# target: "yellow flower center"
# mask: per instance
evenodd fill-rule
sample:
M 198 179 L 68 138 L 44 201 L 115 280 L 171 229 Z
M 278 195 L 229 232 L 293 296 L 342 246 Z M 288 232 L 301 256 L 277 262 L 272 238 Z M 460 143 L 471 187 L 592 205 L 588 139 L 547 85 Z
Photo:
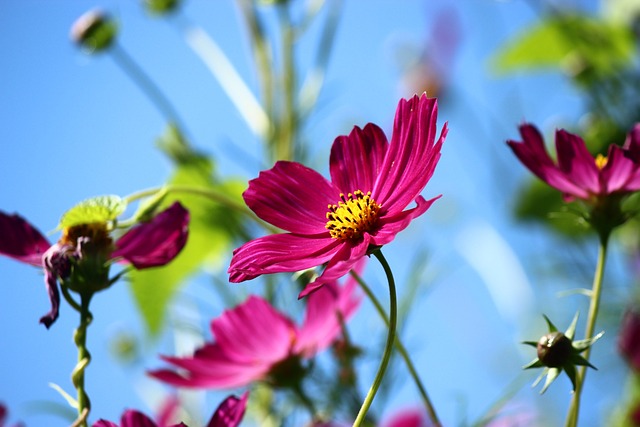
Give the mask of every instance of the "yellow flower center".
M 112 245 L 112 240 L 109 234 L 106 223 L 90 223 L 88 224 L 81 224 L 70 227 L 64 228 L 59 242 L 62 244 L 66 244 L 71 246 L 76 247 L 78 238 L 83 237 L 87 237 L 95 246 L 100 247 L 108 248 Z
M 608 160 L 607 156 L 603 156 L 602 154 L 597 154 L 596 158 L 595 159 L 595 163 L 597 167 L 599 170 L 603 169 L 606 165 L 608 161 Z
M 340 194 L 341 201 L 336 205 L 328 205 L 329 210 L 326 215 L 327 220 L 326 227 L 330 232 L 331 237 L 342 240 L 355 239 L 360 238 L 364 233 L 372 230 L 376 225 L 381 206 L 372 199 L 370 191 L 365 195 L 362 191 L 358 190 L 353 193 L 349 193 L 345 198 L 345 194 Z

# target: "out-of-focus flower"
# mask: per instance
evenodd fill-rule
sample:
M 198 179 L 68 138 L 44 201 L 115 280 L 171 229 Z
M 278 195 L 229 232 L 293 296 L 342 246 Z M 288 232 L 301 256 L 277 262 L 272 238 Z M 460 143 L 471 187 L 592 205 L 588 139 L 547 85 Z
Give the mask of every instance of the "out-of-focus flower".
M 110 286 L 114 281 L 108 277 L 111 262 L 121 260 L 132 265 L 137 269 L 143 269 L 163 265 L 171 261 L 184 247 L 188 234 L 189 212 L 177 202 L 156 216 L 150 222 L 138 224 L 113 243 L 107 222 L 80 223 L 64 228 L 60 240 L 51 246 L 42 233 L 17 214 L 9 215 L 0 211 L 0 254 L 44 269 L 46 287 L 51 303 L 51 310 L 39 320 L 49 329 L 58 316 L 60 300 L 58 283 L 76 292 L 96 292 Z
M 126 410 L 121 417 L 119 425 L 110 421 L 100 420 L 93 424 L 93 427 L 187 427 L 185 423 L 171 424 L 169 414 L 173 414 L 173 409 L 177 409 L 177 401 L 171 400 L 168 407 L 169 411 L 164 411 L 156 422 L 141 412 L 134 410 Z M 246 392 L 239 398 L 232 395 L 227 397 L 218 407 L 206 427 L 235 427 L 239 425 L 244 415 L 248 398 L 248 392 Z
M 10 427 L 6 424 L 8 416 L 8 411 L 6 407 L 3 403 L 0 402 L 0 427 Z M 24 423 L 17 423 L 12 426 L 14 427 L 24 427 Z
M 159 15 L 163 15 L 171 13 L 175 11 L 181 5 L 181 0 L 144 0 L 143 2 L 145 6 L 151 13 Z
M 399 411 L 389 418 L 381 423 L 379 427 L 432 427 L 433 423 L 429 419 L 423 408 L 410 408 Z
M 614 196 L 622 196 L 640 190 L 640 124 L 635 125 L 629 134 L 623 146 L 610 145 L 607 156 L 598 155 L 594 158 L 589 152 L 581 137 L 563 130 L 557 130 L 555 138 L 557 157 L 557 163 L 552 160 L 546 150 L 542 136 L 537 128 L 530 124 L 522 124 L 519 129 L 523 142 L 509 140 L 507 142 L 521 162 L 537 176 L 549 185 L 561 191 L 566 201 L 580 199 L 592 204 L 598 204 L 602 199 Z
M 290 233 L 270 235 L 248 242 L 234 251 L 229 270 L 231 282 L 240 282 L 270 273 L 299 271 L 326 264 L 323 273 L 300 293 L 301 298 L 324 284 L 342 277 L 364 256 L 393 240 L 396 234 L 406 228 L 412 220 L 425 212 L 437 198 L 426 201 L 420 194 L 430 179 L 439 160 L 441 147 L 447 133 L 447 124 L 436 141 L 437 100 L 423 96 L 400 101 L 396 113 L 392 138 L 389 144 L 383 131 L 375 124 L 368 124 L 362 129 L 356 126 L 349 135 L 337 137 L 333 144 L 330 157 L 330 182 L 317 172 L 298 163 L 279 160 L 271 170 L 260 173 L 259 177 L 251 181 L 243 196 L 248 206 L 263 220 L 285 230 Z M 404 210 L 414 200 L 417 207 Z
M 150 375 L 174 386 L 217 389 L 240 387 L 255 381 L 267 381 L 275 386 L 284 387 L 298 384 L 306 372 L 302 361 L 313 356 L 330 345 L 341 332 L 341 322 L 349 319 L 359 305 L 361 298 L 355 294 L 356 281 L 350 278 L 343 287 L 331 282 L 309 297 L 303 324 L 299 327 L 289 318 L 276 310 L 265 300 L 257 296 L 250 296 L 245 302 L 231 310 L 226 311 L 210 323 L 215 342 L 206 344 L 189 357 L 162 357 L 166 361 L 180 369 L 176 371 L 166 369 L 151 371 Z
M 549 329 L 549 333 L 541 337 L 537 342 L 531 341 L 526 341 L 523 343 L 537 348 L 537 358 L 522 368 L 525 369 L 544 367 L 543 371 L 533 384 L 533 388 L 546 376 L 547 378 L 540 393 L 543 394 L 553 381 L 564 371 L 571 381 L 574 391 L 576 386 L 576 366 L 586 366 L 596 369 L 589 361 L 580 355 L 602 336 L 603 332 L 596 335 L 591 338 L 577 341 L 572 340 L 575 334 L 576 324 L 579 316 L 576 313 L 571 324 L 564 333 L 560 332 L 548 318 L 544 316 Z
M 90 53 L 99 52 L 108 49 L 113 42 L 117 33 L 117 27 L 114 21 L 107 14 L 100 10 L 94 9 L 85 13 L 76 20 L 73 24 L 70 32 L 70 36 L 73 41 L 86 49 Z
M 628 308 L 623 316 L 618 343 L 618 347 L 620 352 L 636 372 L 640 372 L 640 310 L 636 307 Z
M 249 394 L 247 391 L 241 397 L 231 396 L 227 397 L 219 406 L 216 410 L 208 424 L 207 427 L 235 427 L 239 425 L 243 418 L 246 410 L 246 406 Z

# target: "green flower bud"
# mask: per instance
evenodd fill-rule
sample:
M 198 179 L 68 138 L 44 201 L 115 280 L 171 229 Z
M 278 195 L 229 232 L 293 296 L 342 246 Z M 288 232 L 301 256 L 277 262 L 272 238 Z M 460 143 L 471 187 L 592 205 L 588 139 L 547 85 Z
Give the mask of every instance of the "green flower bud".
M 95 9 L 85 13 L 73 23 L 71 30 L 70 36 L 73 41 L 84 48 L 90 53 L 99 52 L 105 50 L 110 47 L 117 33 L 117 27 L 114 21 L 103 12 L 99 10 Z
M 545 335 L 541 337 L 537 344 L 537 354 L 538 358 L 543 365 L 554 368 L 560 367 L 570 360 L 573 353 L 572 341 L 561 332 L 557 331 Z
M 181 2 L 180 0 L 144 0 L 144 4 L 148 11 L 149 11 L 153 14 L 162 15 L 174 12 L 177 9 Z

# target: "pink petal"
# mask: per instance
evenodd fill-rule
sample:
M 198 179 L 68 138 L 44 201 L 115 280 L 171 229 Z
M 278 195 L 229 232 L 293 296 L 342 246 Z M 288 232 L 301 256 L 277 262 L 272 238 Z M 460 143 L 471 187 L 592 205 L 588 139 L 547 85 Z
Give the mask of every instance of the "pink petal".
M 112 254 L 113 258 L 121 257 L 132 264 L 138 269 L 150 268 L 167 264 L 177 256 L 187 242 L 188 233 L 189 213 L 179 202 L 175 202 L 172 206 L 155 216 L 150 222 L 137 225 L 115 242 L 116 249 Z
M 440 156 L 441 147 L 447 133 L 446 123 L 436 144 L 435 140 L 437 128 L 436 122 L 437 116 L 437 100 L 423 95 L 419 97 L 415 96 L 410 100 L 400 100 L 396 113 L 392 138 L 372 194 L 373 199 L 381 205 L 385 211 L 393 215 L 401 211 L 422 192 L 433 173 Z
M 233 396 L 228 397 L 219 405 L 208 424 L 207 427 L 235 427 L 239 425 L 245 413 L 249 393 L 245 392 L 240 398 Z
M 579 187 L 568 178 L 553 162 L 546 150 L 542 136 L 535 126 L 528 124 L 522 124 L 519 129 L 524 142 L 518 142 L 511 140 L 507 142 L 521 162 L 533 173 L 549 185 L 563 192 L 566 196 L 570 195 L 580 198 L 589 198 L 589 194 L 586 190 Z
M 391 242 L 399 232 L 405 229 L 410 223 L 414 219 L 426 212 L 435 201 L 441 197 L 441 195 L 427 201 L 421 196 L 418 196 L 415 201 L 417 205 L 415 208 L 409 209 L 392 216 L 385 216 L 380 219 L 380 228 L 372 237 L 372 243 L 376 246 L 383 246 Z
M 138 411 L 132 410 L 127 410 L 121 417 L 121 427 L 158 427 L 157 424 L 144 414 Z
M 326 348 L 342 333 L 341 322 L 347 322 L 359 306 L 362 299 L 362 295 L 356 295 L 357 282 L 350 276 L 343 287 L 334 282 L 328 283 L 308 297 L 304 323 L 300 330 L 293 350 L 295 354 L 300 354 L 306 357 L 312 357 L 317 353 Z
M 163 357 L 164 360 L 183 370 L 179 371 L 163 370 L 152 371 L 151 375 L 165 382 L 179 386 L 205 388 L 226 388 L 242 386 L 257 380 L 264 379 L 272 365 L 289 356 L 292 343 L 295 339 L 297 333 L 294 323 L 276 310 L 266 300 L 252 295 L 247 301 L 231 310 L 227 310 L 218 318 L 213 320 L 211 327 L 215 341 L 197 350 L 191 358 Z
M 619 146 L 611 145 L 607 157 L 607 163 L 600 172 L 601 186 L 601 193 L 608 194 L 618 191 L 634 191 L 638 189 L 631 180 L 638 169 L 638 165 L 634 164 L 633 161 L 625 156 L 623 151 Z
M 640 123 L 639 123 L 634 125 L 634 126 L 627 136 L 623 148 L 630 159 L 631 159 L 636 163 L 640 163 Z
M 260 173 L 259 177 L 249 182 L 249 188 L 244 192 L 243 196 L 250 209 L 263 220 L 280 228 L 298 234 L 317 234 L 325 231 L 326 219 L 329 204 L 335 203 L 339 198 L 339 191 L 321 175 L 317 172 L 298 163 L 283 161 L 278 161 L 272 169 Z
M 410 409 L 406 409 L 396 414 L 391 418 L 382 423 L 382 427 L 431 427 L 432 425 L 424 412 L 421 408 L 414 408 Z
M 233 360 L 241 363 L 271 365 L 283 359 L 288 355 L 292 339 L 296 333 L 296 328 L 292 321 L 276 310 L 265 300 L 256 296 L 250 296 L 244 303 L 231 310 L 227 310 L 219 317 L 212 321 L 211 328 L 217 345 L 224 349 L 226 355 Z M 237 337 L 242 337 L 241 341 Z
M 314 281 L 308 284 L 303 291 L 299 294 L 298 298 L 302 298 L 314 292 L 326 284 L 339 279 L 349 272 L 359 260 L 366 255 L 371 243 L 371 235 L 365 234 L 361 240 L 355 242 L 351 241 L 340 242 L 334 239 L 337 242 L 339 242 L 339 249 L 330 260 L 320 276 Z
M 159 427 L 169 426 L 169 424 L 176 416 L 180 408 L 180 404 L 179 400 L 176 395 L 171 395 L 163 402 L 157 415 L 157 423 Z
M 42 266 L 42 257 L 44 253 L 51 246 L 44 236 L 34 227 L 23 218 L 17 214 L 9 215 L 0 211 L 0 254 L 35 266 Z
M 290 233 L 269 235 L 250 241 L 235 250 L 228 271 L 230 275 L 229 280 L 236 283 L 252 279 L 263 274 L 283 272 L 294 272 L 321 265 L 326 262 L 339 250 L 341 242 L 330 237 L 328 231 L 319 235 L 311 236 L 304 236 Z
M 357 190 L 361 190 L 365 194 L 373 189 L 376 180 L 380 172 L 381 166 L 388 148 L 387 138 L 382 130 L 377 126 L 370 123 L 362 129 L 355 127 L 349 135 L 336 138 L 332 146 L 330 158 L 330 170 L 332 182 L 344 194 L 352 193 Z
M 600 188 L 598 176 L 599 172 L 595 162 L 594 158 L 587 149 L 583 140 L 578 136 L 563 130 L 556 131 L 556 146 L 558 157 L 558 164 L 561 171 L 578 187 L 592 194 L 596 194 L 600 192 Z

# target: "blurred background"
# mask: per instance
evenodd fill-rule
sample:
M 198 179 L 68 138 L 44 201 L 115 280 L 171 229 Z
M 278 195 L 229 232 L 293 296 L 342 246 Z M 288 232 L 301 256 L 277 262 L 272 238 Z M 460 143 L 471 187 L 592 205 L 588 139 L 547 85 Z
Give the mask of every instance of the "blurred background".
M 55 241 L 59 216 L 81 200 L 106 193 L 124 196 L 174 180 L 185 151 L 209 159 L 214 185 L 237 196 L 260 171 L 271 167 L 278 151 L 264 137 L 264 114 L 251 100 L 265 101 L 264 76 L 256 62 L 255 38 L 248 27 L 247 10 L 253 10 L 273 48 L 270 66 L 282 92 L 293 91 L 296 122 L 293 157 L 327 175 L 329 151 L 334 138 L 373 121 L 390 135 L 398 99 L 424 92 L 439 99 L 439 129 L 447 120 L 450 129 L 436 173 L 423 193 L 424 197 L 444 196 L 384 250 L 397 279 L 403 314 L 400 332 L 445 426 L 471 426 L 499 407 L 524 417 L 504 425 L 562 425 L 570 401 L 571 382 L 563 375 L 542 396 L 530 386 L 540 372 L 521 370 L 536 354 L 521 341 L 538 339 L 546 330 L 543 313 L 565 330 L 577 310 L 583 313 L 576 336 L 582 337 L 588 299 L 567 291 L 591 285 L 597 250 L 596 239 L 566 218 L 548 220 L 548 212 L 560 210 L 560 195 L 537 184 L 504 143 L 519 138 L 517 126 L 526 120 L 537 125 L 551 142 L 555 127 L 582 134 L 595 153 L 612 142 L 620 143 L 639 115 L 637 19 L 640 11 L 634 1 L 402 1 L 341 2 L 337 1 L 248 2 L 185 0 L 171 13 L 153 13 L 143 1 L 57 1 L 0 1 L 0 71 L 1 75 L 0 210 L 19 213 Z M 163 289 L 161 270 L 146 283 L 157 281 L 158 292 L 123 281 L 94 297 L 88 345 L 93 357 L 85 378 L 93 406 L 91 417 L 117 421 L 126 407 L 152 414 L 173 390 L 145 376 L 145 370 L 162 366 L 157 354 L 185 353 L 210 335 L 207 322 L 251 293 L 266 293 L 264 280 L 228 285 L 226 271 L 232 249 L 243 241 L 213 228 L 207 237 L 215 251 L 202 254 L 180 282 Z M 31 426 L 67 426 L 74 417 L 50 382 L 74 394 L 69 375 L 77 358 L 71 335 L 79 317 L 63 303 L 59 319 L 48 331 L 37 321 L 50 307 L 39 271 L 5 258 L 0 261 L 0 399 L 10 410 L 10 419 Z M 625 410 L 629 371 L 616 346 L 620 318 L 636 291 L 637 225 L 631 224 L 615 234 L 607 266 L 603 307 L 596 329 L 607 331 L 590 356 L 598 371 L 590 371 L 583 395 L 581 426 L 611 425 Z M 366 392 L 378 364 L 387 331 L 367 299 L 349 325 L 352 340 L 365 351 L 357 362 L 359 384 Z M 110 16 L 117 25 L 116 42 L 103 52 L 88 52 L 70 40 L 71 24 L 94 5 Z M 419 395 L 397 357 L 372 410 L 380 418 L 420 404 Z M 228 392 L 184 393 L 184 400 L 204 421 Z M 295 284 L 282 274 L 274 289 L 278 306 L 297 314 Z M 371 261 L 364 276 L 381 300 L 386 301 L 386 282 L 381 268 Z M 283 14 L 296 25 L 292 57 L 295 79 L 286 74 L 287 32 L 282 30 Z M 155 312 L 139 308 L 161 300 Z M 168 128 L 170 121 L 180 130 L 183 141 Z M 240 77 L 251 95 L 232 76 Z

